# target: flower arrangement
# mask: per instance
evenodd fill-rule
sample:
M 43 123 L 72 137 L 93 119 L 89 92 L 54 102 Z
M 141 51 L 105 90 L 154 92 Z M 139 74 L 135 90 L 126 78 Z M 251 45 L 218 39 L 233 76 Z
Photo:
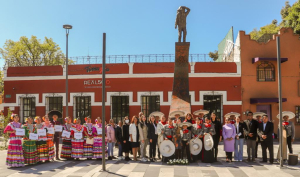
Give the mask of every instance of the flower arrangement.
M 170 161 L 166 163 L 169 165 L 188 165 L 189 163 L 188 159 L 174 159 L 172 160 L 173 159 L 169 160 Z

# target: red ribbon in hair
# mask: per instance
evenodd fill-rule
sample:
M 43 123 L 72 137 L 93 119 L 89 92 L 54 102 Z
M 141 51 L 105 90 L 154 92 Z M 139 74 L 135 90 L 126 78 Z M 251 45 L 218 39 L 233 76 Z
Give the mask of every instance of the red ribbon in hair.
M 197 125 L 197 129 L 201 129 L 203 127 L 201 125 Z
M 290 124 L 288 123 L 290 122 L 283 122 L 283 126 L 284 124 L 285 126 Z
M 189 131 L 190 130 L 186 129 L 184 130 L 183 131 L 184 135 L 185 134 L 189 132 Z
M 205 124 L 205 127 L 210 128 L 211 126 L 211 124 Z

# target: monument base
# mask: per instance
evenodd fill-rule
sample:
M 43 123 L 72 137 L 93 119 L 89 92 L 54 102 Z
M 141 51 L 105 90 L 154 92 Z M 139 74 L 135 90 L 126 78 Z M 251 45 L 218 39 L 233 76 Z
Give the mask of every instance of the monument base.
M 191 113 L 191 109 L 189 91 L 189 60 L 188 62 L 189 56 L 189 49 L 190 43 L 188 42 L 176 42 L 175 45 L 175 59 L 174 76 L 173 87 L 171 104 L 170 109 L 170 113 L 174 111 L 182 111 L 186 113 L 184 114 Z

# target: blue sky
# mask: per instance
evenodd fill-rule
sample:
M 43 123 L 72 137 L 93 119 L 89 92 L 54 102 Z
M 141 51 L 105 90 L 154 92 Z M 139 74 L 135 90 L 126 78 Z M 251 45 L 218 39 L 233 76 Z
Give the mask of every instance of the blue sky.
M 248 33 L 254 28 L 258 28 L 267 24 L 271 23 L 274 18 L 281 22 L 280 10 L 284 5 L 285 0 L 47 0 L 0 0 L 0 14 L 1 18 L 0 23 L 0 47 L 2 47 L 7 39 L 17 40 L 22 36 L 29 36 L 34 35 L 41 39 L 45 37 L 51 37 L 62 49 L 65 53 L 65 31 L 62 27 L 63 24 L 71 24 L 74 28 L 70 31 L 69 40 L 69 56 L 84 56 L 88 55 L 93 56 L 102 54 L 102 33 L 107 32 L 107 55 L 152 54 L 170 54 L 174 53 L 174 44 L 177 40 L 177 32 L 174 25 L 177 8 L 182 5 L 189 7 L 191 10 L 187 20 L 187 41 L 191 42 L 190 51 L 191 54 L 206 54 L 217 49 L 218 44 L 225 36 L 230 27 L 234 26 L 234 35 L 236 36 L 239 30 L 243 30 Z M 291 5 L 297 0 L 290 0 Z M 0 66 L 3 66 L 3 59 L 1 59 Z

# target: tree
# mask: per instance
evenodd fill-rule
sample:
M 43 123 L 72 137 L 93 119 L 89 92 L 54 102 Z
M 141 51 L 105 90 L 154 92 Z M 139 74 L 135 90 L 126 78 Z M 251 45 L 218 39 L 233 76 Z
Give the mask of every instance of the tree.
M 273 20 L 272 23 L 265 26 L 261 27 L 259 31 L 256 30 L 258 29 L 255 29 L 251 32 L 250 33 L 251 39 L 255 40 L 259 40 L 261 37 L 265 37 L 264 35 L 268 34 L 267 35 L 269 36 L 273 34 L 279 33 L 277 32 L 280 30 L 280 26 L 278 25 L 277 24 L 277 20 Z
M 218 58 L 218 51 L 216 50 L 213 52 L 209 52 L 209 57 L 213 59 L 215 62 Z
M 288 9 L 288 13 L 285 17 L 284 19 L 286 23 L 285 22 L 285 27 L 290 27 L 294 29 L 294 33 L 299 34 L 300 34 L 300 0 L 299 0 L 293 4 L 293 6 Z
M 3 95 L 4 88 L 4 84 L 3 77 L 4 77 L 3 72 L 4 71 L 0 70 L 0 96 L 2 94 Z
M 31 36 L 30 40 L 26 36 L 22 36 L 19 41 L 7 40 L 2 48 L 0 48 L 0 53 L 5 60 L 8 66 L 30 66 L 53 65 L 60 65 L 64 64 L 65 56 L 58 45 L 54 42 L 52 38 L 45 37 L 45 39 L 43 42 L 35 36 Z
M 281 16 L 283 21 L 282 22 L 284 26 L 285 23 L 285 19 L 288 15 L 289 14 L 289 10 L 291 7 L 288 0 L 287 2 L 286 0 L 285 5 L 286 6 L 282 8 L 280 14 L 281 12 Z

